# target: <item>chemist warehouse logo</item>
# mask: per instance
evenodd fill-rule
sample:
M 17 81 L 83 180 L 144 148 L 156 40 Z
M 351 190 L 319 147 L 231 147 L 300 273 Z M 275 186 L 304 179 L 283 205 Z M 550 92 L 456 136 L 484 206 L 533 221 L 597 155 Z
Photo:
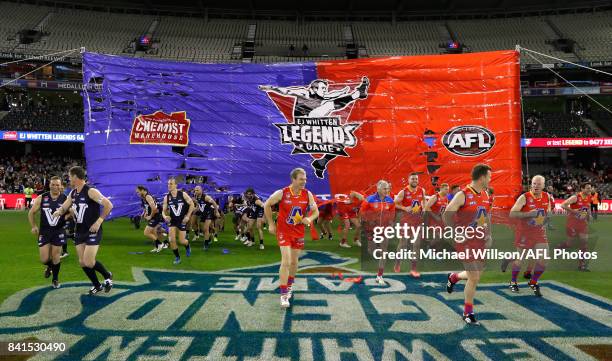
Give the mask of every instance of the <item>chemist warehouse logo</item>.
M 445 274 L 425 274 L 417 281 L 401 274 L 389 275 L 386 286 L 377 286 L 374 276 L 365 276 L 362 283 L 349 282 L 326 274 L 301 273 L 296 280 L 293 306 L 285 312 L 279 308 L 277 275 L 270 273 L 277 265 L 256 268 L 210 273 L 134 269 L 135 283 L 117 283 L 111 293 L 93 297 L 83 295 L 87 287 L 84 283 L 67 283 L 55 291 L 48 286 L 23 290 L 7 298 L 0 307 L 0 342 L 33 339 L 66 343 L 68 353 L 56 357 L 63 360 L 129 360 L 144 359 L 185 360 L 283 360 L 425 360 L 507 359 L 513 357 L 547 360 L 587 359 L 589 354 L 604 355 L 612 344 L 612 305 L 608 301 L 556 283 L 543 282 L 543 298 L 534 298 L 527 289 L 517 294 L 510 292 L 505 285 L 479 285 L 476 308 L 480 316 L 482 327 L 467 327 L 460 318 L 463 294 L 461 287 L 450 296 L 444 289 Z M 302 263 L 324 265 L 347 261 L 323 252 L 306 252 Z
M 351 148 L 357 145 L 355 130 L 359 127 L 360 123 L 349 123 L 348 119 L 355 102 L 368 98 L 369 81 L 368 77 L 362 77 L 360 83 L 351 83 L 337 84 L 324 79 L 318 79 L 313 81 L 307 86 L 280 87 L 276 86 L 260 86 L 261 90 L 266 91 L 270 98 L 285 117 L 288 123 L 273 123 L 280 131 L 281 143 L 286 144 L 292 144 L 294 148 L 291 154 L 310 154 L 314 159 L 311 164 L 317 177 L 322 178 L 329 162 L 338 156 L 349 157 L 346 148 Z

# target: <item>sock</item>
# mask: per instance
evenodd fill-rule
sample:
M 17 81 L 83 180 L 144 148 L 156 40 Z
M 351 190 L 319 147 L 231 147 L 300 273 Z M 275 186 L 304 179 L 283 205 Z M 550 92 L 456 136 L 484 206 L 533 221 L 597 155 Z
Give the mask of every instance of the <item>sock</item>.
M 511 282 L 513 283 L 517 283 L 517 277 L 520 272 L 520 267 L 518 266 L 513 265 L 512 270 L 512 277 Z
M 97 260 L 93 268 L 93 269 L 101 274 L 104 278 L 105 279 L 109 279 L 111 276 L 110 272 L 105 268 L 103 264 L 98 261 Z
M 416 272 L 417 266 L 417 262 L 416 260 L 412 260 L 411 263 L 411 270 Z
M 347 242 L 345 238 L 342 238 L 340 243 L 343 244 Z
M 173 252 L 175 256 L 175 257 L 180 258 L 179 252 L 178 249 L 179 248 L 175 249 L 174 248 Z
M 158 247 L 162 244 L 161 243 L 160 241 L 156 239 L 155 242 L 155 247 L 158 248 L 160 248 Z
M 92 268 L 86 267 L 82 267 L 82 268 L 84 272 L 90 280 L 95 287 L 100 287 L 100 282 L 99 282 L 96 274 L 94 269 Z
M 294 282 L 294 278 L 293 276 L 289 276 L 288 279 L 288 281 L 287 286 L 290 287 L 292 286 Z
M 456 283 L 460 280 L 457 273 L 451 273 L 450 277 L 450 281 L 453 283 Z
M 169 241 L 168 240 L 164 240 L 163 243 L 165 244 L 169 244 Z
M 473 304 L 471 303 L 465 302 L 464 305 L 464 315 L 473 314 Z
M 186 250 L 190 249 L 190 245 L 188 241 L 187 244 L 185 246 Z
M 287 294 L 287 285 L 280 285 L 280 290 L 281 296 Z
M 53 264 L 51 260 L 50 260 L 45 263 L 43 264 L 49 267 L 52 267 L 52 263 Z
M 259 242 L 261 246 L 262 245 L 264 244 L 264 239 L 262 238 L 261 237 Z
M 382 276 L 384 271 L 384 268 L 378 268 L 377 276 Z
M 52 280 L 57 281 L 60 269 L 61 263 L 57 263 L 59 264 L 53 264 L 52 266 L 52 270 L 53 276 Z
M 534 272 L 529 283 L 536 284 L 543 273 L 545 268 L 543 265 L 537 264 L 536 265 L 534 269 Z
M 67 251 L 67 244 L 63 244 L 62 247 L 63 254 L 64 253 L 68 252 Z

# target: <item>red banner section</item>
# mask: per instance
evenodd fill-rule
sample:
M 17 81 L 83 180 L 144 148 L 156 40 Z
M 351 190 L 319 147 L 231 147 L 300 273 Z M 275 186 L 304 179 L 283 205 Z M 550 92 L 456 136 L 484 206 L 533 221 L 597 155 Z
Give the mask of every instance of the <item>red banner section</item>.
M 503 208 L 509 208 L 521 190 L 519 56 L 515 50 L 468 54 L 360 59 L 354 61 L 321 62 L 317 64 L 318 77 L 340 84 L 357 84 L 364 78 L 369 79 L 368 96 L 355 103 L 350 113 L 350 123 L 361 123 L 355 132 L 358 143 L 349 152 L 351 157 L 340 157 L 329 164 L 331 193 L 346 193 L 353 189 L 368 193 L 373 192 L 377 181 L 384 178 L 392 183 L 392 192 L 396 193 L 407 185 L 408 175 L 412 172 L 421 172 L 420 181 L 430 195 L 437 184 L 446 183 L 464 186 L 470 182 L 471 168 L 478 163 L 488 163 L 493 169 L 491 186 L 494 190 L 496 203 Z
M 0 194 L 0 209 L 25 208 L 25 194 Z M 32 198 L 35 200 L 38 195 L 33 193 Z
M 522 142 L 523 147 L 550 147 L 554 148 L 569 147 L 612 147 L 612 138 L 524 138 Z

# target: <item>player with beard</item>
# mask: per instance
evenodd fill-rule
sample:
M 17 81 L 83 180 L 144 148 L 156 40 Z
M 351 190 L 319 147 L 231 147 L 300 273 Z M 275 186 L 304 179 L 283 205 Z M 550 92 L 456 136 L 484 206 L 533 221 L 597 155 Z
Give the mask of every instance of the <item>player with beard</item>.
M 191 198 L 187 193 L 177 189 L 176 179 L 171 177 L 168 181 L 168 192 L 164 198 L 162 216 L 169 226 L 169 238 L 170 246 L 175 256 L 174 264 L 180 264 L 181 260 L 176 241 L 178 237 L 178 242 L 185 246 L 187 258 L 191 255 L 191 249 L 188 241 L 186 235 L 187 224 L 190 220 L 191 214 L 195 211 L 195 207 Z
M 58 279 L 61 264 L 60 259 L 62 251 L 62 246 L 66 244 L 66 240 L 64 228 L 65 220 L 63 216 L 57 217 L 52 217 L 56 210 L 60 208 L 67 198 L 62 192 L 62 184 L 59 177 L 55 176 L 51 178 L 49 183 L 50 191 L 42 194 L 34 200 L 28 213 L 28 218 L 31 228 L 31 232 L 38 237 L 39 256 L 42 263 L 48 267 L 44 274 L 47 279 L 52 273 L 52 287 L 56 289 L 60 287 Z M 37 227 L 34 220 L 36 213 L 40 210 L 41 212 L 39 226 Z
M 588 221 L 592 218 L 591 211 L 591 184 L 587 182 L 580 185 L 580 192 L 571 196 L 560 205 L 567 213 L 566 234 L 568 240 L 555 247 L 563 249 L 572 247 L 575 238 L 580 239 L 580 250 L 587 253 L 588 247 Z M 579 271 L 589 271 L 585 259 L 580 258 L 578 267 Z
M 394 200 L 396 209 L 400 211 L 400 223 L 406 224 L 410 227 L 421 227 L 423 224 L 423 207 L 426 197 L 426 193 L 424 188 L 418 185 L 419 181 L 418 172 L 414 172 L 409 175 L 409 184 L 396 195 Z M 418 254 L 421 242 L 420 231 L 412 242 L 413 251 Z M 419 278 L 420 274 L 417 270 L 417 261 L 412 259 L 410 275 L 415 278 Z M 407 239 L 401 238 L 398 243 L 397 252 L 407 248 Z M 401 259 L 397 259 L 395 264 L 394 271 L 399 273 L 401 269 Z
M 161 207 L 156 202 L 153 196 L 149 192 L 147 188 L 142 185 L 138 185 L 136 188 L 136 192 L 141 200 L 141 206 L 143 210 L 142 216 L 148 223 L 144 230 L 144 236 L 154 241 L 156 247 L 150 251 L 152 252 L 159 253 L 163 248 L 163 244 L 160 240 L 160 236 L 158 230 L 158 228 L 163 221 L 161 213 Z
M 446 183 L 442 183 L 438 192 L 432 195 L 426 202 L 424 208 L 425 217 L 427 221 L 427 225 L 430 227 L 439 227 L 444 228 L 444 224 L 442 220 L 442 214 L 446 208 L 449 201 L 447 196 L 449 191 L 449 185 Z M 435 248 L 440 240 L 441 239 L 432 238 L 430 241 L 430 247 Z
M 447 279 L 447 293 L 453 293 L 454 285 L 461 280 L 466 280 L 464 291 L 465 297 L 463 319 L 468 325 L 480 325 L 475 317 L 473 306 L 476 289 L 485 265 L 485 260 L 476 256 L 474 251 L 486 249 L 487 244 L 491 244 L 491 200 L 487 191 L 491 178 L 491 168 L 484 164 L 478 164 L 473 167 L 471 174 L 471 184 L 455 194 L 443 214 L 444 223 L 448 226 L 461 227 L 465 230 L 470 228 L 474 230 L 471 237 L 467 237 L 461 242 L 455 240 L 455 248 L 457 252 L 466 253 L 466 257 L 463 261 L 464 271 L 456 273 L 449 273 Z
M 269 226 L 269 232 L 276 236 L 281 251 L 281 264 L 279 269 L 280 289 L 281 296 L 280 301 L 281 307 L 286 308 L 290 306 L 290 300 L 293 294 L 292 287 L 297 272 L 299 255 L 304 246 L 305 226 L 310 226 L 318 216 L 318 209 L 312 193 L 305 188 L 306 180 L 306 172 L 301 168 L 296 168 L 290 172 L 291 184 L 288 186 L 273 193 L 265 203 L 264 210 Z M 272 206 L 278 204 L 279 209 L 277 221 L 274 223 Z M 310 212 L 310 216 L 306 216 Z
M 195 230 L 201 232 L 204 238 L 203 249 L 208 250 L 212 241 L 212 234 L 211 230 L 214 218 L 219 216 L 217 204 L 212 197 L 204 193 L 201 186 L 196 186 L 194 189 L 194 196 L 193 201 L 196 207 L 199 212 L 197 224 Z
M 96 259 L 103 233 L 102 224 L 113 208 L 112 203 L 96 189 L 87 185 L 85 180 L 86 174 L 84 169 L 80 167 L 72 167 L 69 171 L 70 180 L 72 191 L 60 208 L 54 212 L 53 217 L 63 216 L 69 209 L 76 222 L 75 235 L 75 243 L 80 265 L 92 283 L 89 294 L 94 295 L 103 290 L 108 293 L 113 287 L 112 273 L 107 270 L 102 263 Z M 104 279 L 104 285 L 100 284 L 96 272 L 100 273 Z M 102 205 L 103 211 L 99 210 Z

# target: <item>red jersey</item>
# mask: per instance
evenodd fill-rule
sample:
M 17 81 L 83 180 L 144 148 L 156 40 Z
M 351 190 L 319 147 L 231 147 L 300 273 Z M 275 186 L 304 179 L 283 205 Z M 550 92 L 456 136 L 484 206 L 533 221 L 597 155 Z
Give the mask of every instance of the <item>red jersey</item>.
M 441 196 L 439 192 L 435 195 L 436 197 L 436 202 L 433 203 L 431 207 L 431 212 L 437 215 L 441 215 L 443 213 L 447 206 L 449 201 L 447 196 Z
M 481 227 L 485 227 L 490 229 L 489 218 L 488 220 L 491 211 L 492 201 L 487 191 L 483 190 L 478 194 L 472 187 L 468 185 L 462 190 L 465 197 L 464 204 L 459 209 L 457 213 L 458 219 L 458 225 L 462 226 Z
M 308 213 L 309 200 L 308 191 L 309 190 L 303 189 L 297 194 L 293 195 L 289 186 L 283 189 L 282 199 L 279 203 L 279 209 L 277 221 L 277 233 L 286 236 L 284 237 L 303 238 L 305 234 L 305 226 L 301 222 L 302 218 L 306 217 Z
M 335 199 L 337 210 L 338 215 L 349 215 L 353 218 L 357 217 L 357 215 L 361 206 L 362 201 L 355 197 L 350 196 L 346 197 L 335 197 Z
M 425 192 L 423 188 L 419 186 L 417 186 L 414 191 L 410 191 L 409 187 L 404 188 L 404 197 L 401 202 L 402 206 L 410 208 L 408 212 L 404 212 L 403 218 L 403 222 L 408 222 L 412 224 L 420 224 L 422 221 L 422 217 L 423 207 L 425 200 L 424 196 Z
M 568 221 L 571 221 L 573 223 L 582 223 L 586 224 L 587 222 L 588 211 L 590 210 L 590 205 L 593 198 L 589 195 L 585 197 L 580 193 L 576 193 L 577 201 L 569 206 L 572 210 L 577 210 L 580 212 L 577 214 L 570 214 Z
M 543 192 L 538 198 L 530 191 L 523 194 L 525 198 L 525 203 L 520 212 L 529 213 L 527 212 L 537 211 L 536 217 L 519 219 L 516 231 L 516 238 L 521 248 L 532 248 L 534 244 L 547 242 L 545 219 L 552 201 L 552 197 L 547 192 Z

